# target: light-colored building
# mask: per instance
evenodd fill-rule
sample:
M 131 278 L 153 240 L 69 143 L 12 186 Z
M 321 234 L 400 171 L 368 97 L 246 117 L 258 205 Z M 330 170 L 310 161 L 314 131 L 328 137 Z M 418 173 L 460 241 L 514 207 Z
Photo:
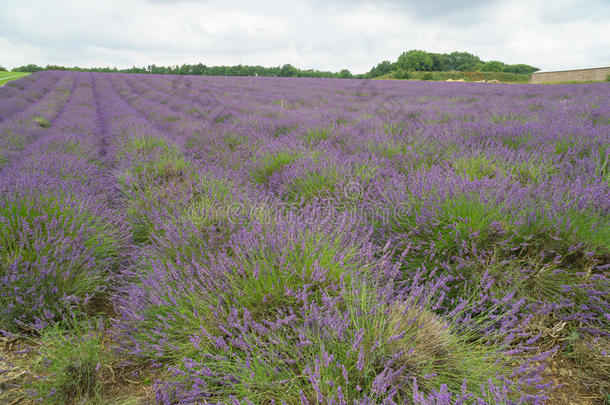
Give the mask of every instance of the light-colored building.
M 610 73 L 610 66 L 605 67 L 585 68 L 539 71 L 533 73 L 531 77 L 531 83 L 551 83 L 577 81 L 604 81 Z

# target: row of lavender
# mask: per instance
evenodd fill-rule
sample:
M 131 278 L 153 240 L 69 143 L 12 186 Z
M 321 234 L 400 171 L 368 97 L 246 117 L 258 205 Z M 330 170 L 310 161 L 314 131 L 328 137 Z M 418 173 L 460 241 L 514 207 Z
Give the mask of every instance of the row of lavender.
M 117 196 L 112 190 L 113 179 L 105 172 L 99 152 L 99 122 L 93 94 L 91 77 L 52 73 L 39 77 L 43 85 L 55 82 L 55 86 L 42 93 L 38 101 L 7 117 L 1 123 L 4 163 L 0 185 L 2 196 L 0 215 L 2 226 L 0 237 L 2 272 L 0 298 L 2 305 L 0 316 L 2 333 L 9 334 L 21 331 L 39 331 L 48 325 L 84 311 L 93 297 L 102 296 L 108 288 L 109 277 L 118 267 L 120 251 L 127 241 L 110 207 Z M 39 91 L 38 85 L 35 79 L 23 92 Z M 45 119 L 42 126 L 37 118 Z
M 222 402 L 227 403 L 383 403 L 542 402 L 552 388 L 543 377 L 544 361 L 559 349 L 569 354 L 580 343 L 591 365 L 607 362 L 609 323 L 607 268 L 610 248 L 608 148 L 610 109 L 607 85 L 545 87 L 251 78 L 203 78 L 43 73 L 7 92 L 1 125 L 4 162 L 1 216 L 5 227 L 2 235 L 2 328 L 7 332 L 41 330 L 51 321 L 93 312 L 108 297 L 114 304 L 113 340 L 131 362 L 155 366 L 160 376 L 154 388 L 160 403 Z M 609 377 L 592 366 L 583 372 L 592 380 Z

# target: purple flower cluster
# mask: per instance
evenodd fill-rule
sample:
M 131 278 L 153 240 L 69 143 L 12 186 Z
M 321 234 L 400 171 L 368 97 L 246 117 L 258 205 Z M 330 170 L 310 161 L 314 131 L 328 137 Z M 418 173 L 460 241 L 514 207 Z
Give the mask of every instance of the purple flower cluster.
M 608 84 L 547 86 L 428 83 L 318 79 L 201 77 L 44 72 L 0 90 L 0 156 L 3 166 L 0 187 L 0 327 L 7 332 L 38 330 L 68 314 L 85 313 L 96 299 L 110 298 L 114 304 L 113 337 L 127 359 L 160 368 L 154 389 L 158 403 L 393 404 L 544 403 L 553 388 L 544 375 L 545 362 L 559 350 L 568 351 L 569 333 L 600 343 L 610 339 L 610 289 L 607 273 L 610 263 L 610 91 Z M 560 336 L 546 334 L 558 324 L 563 324 Z

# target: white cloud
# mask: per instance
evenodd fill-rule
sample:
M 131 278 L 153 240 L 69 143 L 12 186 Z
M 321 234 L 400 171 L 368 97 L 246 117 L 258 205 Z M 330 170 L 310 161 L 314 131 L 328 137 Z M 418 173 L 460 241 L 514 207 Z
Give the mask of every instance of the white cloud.
M 610 63 L 610 7 L 605 0 L 557 0 L 551 7 L 540 0 L 519 0 L 508 2 L 471 1 L 468 8 L 457 7 L 453 1 L 431 2 L 379 0 L 286 2 L 282 1 L 159 0 L 55 1 L 32 0 L 28 1 L 8 0 L 2 6 L 0 16 L 0 65 L 12 67 L 28 63 L 92 66 L 170 65 L 201 62 L 208 65 L 244 63 L 272 66 L 290 63 L 298 67 L 337 70 L 347 68 L 355 72 L 363 72 L 384 59 L 395 60 L 402 51 L 415 48 L 438 52 L 469 51 L 486 60 L 500 60 L 509 63 L 525 63 L 544 68 L 603 65 Z

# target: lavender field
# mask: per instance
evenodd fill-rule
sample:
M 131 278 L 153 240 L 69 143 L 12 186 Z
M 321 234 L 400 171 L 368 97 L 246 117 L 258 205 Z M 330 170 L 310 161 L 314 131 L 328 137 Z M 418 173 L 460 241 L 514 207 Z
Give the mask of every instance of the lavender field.
M 78 73 L 49 71 L 34 74 L 0 88 L 0 334 L 17 349 L 0 351 L 0 397 L 45 403 L 274 404 L 509 404 L 606 403 L 610 394 L 610 84 L 540 86 L 464 83 Z M 2 370 L 27 370 L 23 377 L 2 381 Z M 14 353 L 28 346 L 25 360 Z

